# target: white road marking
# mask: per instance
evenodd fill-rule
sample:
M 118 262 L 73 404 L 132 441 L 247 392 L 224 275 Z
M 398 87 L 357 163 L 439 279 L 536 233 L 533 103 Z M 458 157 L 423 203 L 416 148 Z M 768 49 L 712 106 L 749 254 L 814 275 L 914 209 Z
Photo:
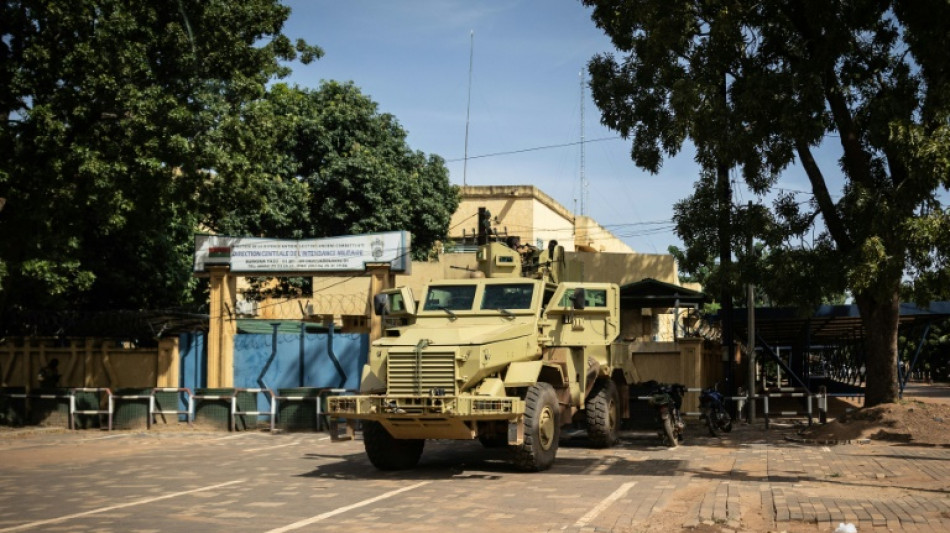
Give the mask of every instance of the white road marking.
M 357 503 L 330 511 L 278 528 L 270 530 L 266 533 L 282 533 L 304 527 L 348 511 L 365 506 L 396 495 L 425 485 L 430 483 L 430 481 L 425 481 L 401 488 Z
M 279 448 L 293 446 L 299 444 L 299 441 L 294 441 L 288 443 L 270 446 L 248 449 L 243 450 L 246 452 L 252 452 Z
M 115 510 L 133 506 L 145 504 L 168 499 L 189 494 L 211 490 L 227 486 L 245 482 L 245 479 L 241 479 L 218 484 L 180 492 L 135 501 L 68 515 L 50 519 L 36 521 L 7 528 L 0 529 L 0 533 L 24 530 L 44 525 L 61 522 L 72 519 Z
M 129 434 L 113 434 L 113 435 L 91 438 L 79 439 L 79 442 L 85 442 L 101 440 L 119 438 L 125 438 L 129 436 Z
M 226 440 L 244 437 L 246 435 L 239 433 L 237 434 L 231 435 L 224 437 L 209 439 L 207 440 L 213 441 Z
M 630 488 L 634 486 L 637 482 L 629 482 L 623 484 L 616 490 L 602 501 L 574 524 L 574 527 L 584 527 L 594 519 L 608 507 L 626 494 Z
M 824 446 L 821 448 L 823 452 L 831 452 L 831 451 L 830 447 Z

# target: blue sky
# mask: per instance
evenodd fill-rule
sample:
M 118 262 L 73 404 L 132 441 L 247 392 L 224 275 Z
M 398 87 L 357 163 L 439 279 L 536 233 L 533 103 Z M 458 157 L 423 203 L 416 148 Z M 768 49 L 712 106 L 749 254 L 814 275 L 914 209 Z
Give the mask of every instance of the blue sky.
M 535 185 L 570 210 L 580 213 L 581 151 L 579 145 L 484 157 L 480 156 L 579 142 L 582 134 L 581 73 L 592 56 L 613 50 L 608 39 L 593 25 L 589 12 L 578 0 L 404 0 L 284 0 L 293 10 L 283 31 L 293 39 L 300 37 L 325 49 L 325 57 L 307 66 L 296 64 L 288 82 L 316 89 L 322 80 L 352 81 L 378 104 L 380 111 L 393 114 L 407 131 L 410 148 L 446 158 L 453 183 L 475 185 Z M 630 160 L 628 143 L 600 124 L 600 115 L 585 88 L 583 134 L 586 142 L 584 171 L 588 184 L 586 212 L 641 253 L 665 253 L 669 244 L 682 245 L 672 231 L 672 204 L 690 194 L 698 172 L 688 152 L 666 162 L 657 176 L 638 169 Z M 471 32 L 475 31 L 467 167 L 464 160 Z M 808 191 L 801 179 L 791 179 L 784 186 Z M 736 198 L 743 204 L 751 198 Z

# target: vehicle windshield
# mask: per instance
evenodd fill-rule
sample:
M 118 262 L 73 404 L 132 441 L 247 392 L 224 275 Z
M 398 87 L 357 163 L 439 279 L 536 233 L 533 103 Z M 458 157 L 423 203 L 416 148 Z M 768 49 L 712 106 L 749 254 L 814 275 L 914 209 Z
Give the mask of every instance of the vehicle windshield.
M 534 284 L 516 284 L 486 285 L 480 308 L 482 310 L 497 310 L 528 309 L 531 307 Z
M 456 286 L 442 286 L 430 287 L 426 295 L 423 311 L 449 310 L 471 310 L 473 306 L 476 287 L 475 285 L 460 285 Z

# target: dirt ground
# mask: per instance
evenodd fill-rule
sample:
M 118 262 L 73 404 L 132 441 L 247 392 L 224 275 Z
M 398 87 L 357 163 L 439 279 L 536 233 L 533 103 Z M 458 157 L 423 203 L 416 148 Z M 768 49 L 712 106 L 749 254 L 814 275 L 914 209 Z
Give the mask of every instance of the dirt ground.
M 894 442 L 928 445 L 950 446 L 950 384 L 909 384 L 902 399 L 895 403 L 881 405 L 870 408 L 856 408 L 851 411 L 840 409 L 841 414 L 824 425 L 815 425 L 800 432 L 802 437 L 819 441 L 836 442 L 862 440 Z

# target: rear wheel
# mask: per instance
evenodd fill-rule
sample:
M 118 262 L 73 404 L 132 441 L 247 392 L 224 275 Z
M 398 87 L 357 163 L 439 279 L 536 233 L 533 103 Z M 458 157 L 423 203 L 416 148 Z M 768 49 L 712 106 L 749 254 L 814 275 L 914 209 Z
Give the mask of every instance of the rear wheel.
M 550 384 L 541 382 L 529 387 L 525 397 L 524 430 L 524 439 L 522 444 L 514 447 L 514 461 L 517 467 L 526 471 L 541 471 L 550 468 L 556 457 L 560 432 L 560 412 L 555 392 Z
M 710 409 L 705 409 L 702 416 L 708 428 L 709 434 L 714 437 L 718 437 L 717 424 L 717 413 L 716 413 Z
M 615 383 L 608 378 L 597 382 L 587 402 L 586 409 L 588 434 L 592 446 L 601 448 L 613 446 L 617 440 L 619 418 L 618 414 L 619 396 Z
M 720 423 L 719 427 L 725 432 L 731 432 L 732 428 L 732 420 L 729 414 L 725 410 L 724 408 L 720 408 L 717 414 L 721 423 Z
M 371 421 L 363 421 L 363 432 L 364 448 L 371 463 L 380 470 L 399 470 L 412 468 L 418 463 L 424 447 L 425 439 L 395 439 L 379 422 Z

